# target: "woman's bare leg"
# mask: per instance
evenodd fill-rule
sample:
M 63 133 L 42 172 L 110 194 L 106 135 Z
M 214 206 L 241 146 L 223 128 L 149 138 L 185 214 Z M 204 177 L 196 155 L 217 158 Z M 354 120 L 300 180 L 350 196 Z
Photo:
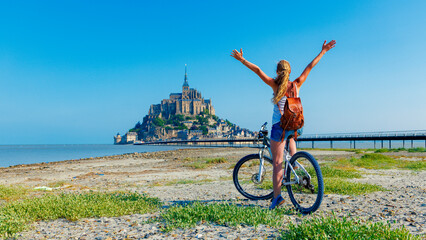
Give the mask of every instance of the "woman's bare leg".
M 274 198 L 275 198 L 281 194 L 281 187 L 283 175 L 283 165 L 282 167 L 283 159 L 283 155 L 285 144 L 285 142 L 278 142 L 271 139 L 271 149 L 273 161 L 273 180 Z
M 289 143 L 289 147 L 290 155 L 292 156 L 297 152 L 296 143 L 294 139 L 295 138 L 291 138 Z

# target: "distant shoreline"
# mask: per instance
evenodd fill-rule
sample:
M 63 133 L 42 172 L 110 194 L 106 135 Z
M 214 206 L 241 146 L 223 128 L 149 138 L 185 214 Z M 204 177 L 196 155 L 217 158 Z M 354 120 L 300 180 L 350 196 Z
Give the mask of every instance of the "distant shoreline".
M 139 152 L 152 152 L 187 148 L 184 146 L 147 146 L 125 145 L 101 144 L 42 144 L 38 145 L 0 145 L 0 168 L 6 168 L 11 166 L 42 163 L 49 162 L 54 162 L 72 160 L 77 160 L 90 158 L 103 157 L 125 154 Z

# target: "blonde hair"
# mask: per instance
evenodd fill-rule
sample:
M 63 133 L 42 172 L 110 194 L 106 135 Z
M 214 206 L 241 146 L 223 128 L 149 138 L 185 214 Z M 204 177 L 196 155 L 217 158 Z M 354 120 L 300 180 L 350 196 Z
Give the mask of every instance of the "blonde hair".
M 286 93 L 289 80 L 289 77 L 291 70 L 290 64 L 286 61 L 285 60 L 281 60 L 277 65 L 277 76 L 274 80 L 275 82 L 278 86 L 278 90 L 274 94 L 274 96 L 272 100 L 274 104 L 277 104 Z

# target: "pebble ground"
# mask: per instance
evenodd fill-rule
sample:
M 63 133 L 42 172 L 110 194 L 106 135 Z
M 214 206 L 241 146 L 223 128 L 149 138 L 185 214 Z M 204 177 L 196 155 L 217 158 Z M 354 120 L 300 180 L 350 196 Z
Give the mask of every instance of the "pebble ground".
M 68 167 L 86 169 L 80 171 L 78 177 L 68 180 L 75 185 L 84 186 L 91 188 L 101 185 L 106 186 L 111 190 L 124 188 L 128 190 L 146 193 L 151 196 L 160 198 L 166 206 L 185 202 L 202 201 L 209 203 L 231 201 L 241 204 L 258 205 L 265 208 L 269 207 L 270 201 L 250 201 L 243 198 L 236 190 L 230 177 L 232 173 L 232 168 L 213 167 L 205 169 L 197 170 L 182 168 L 182 158 L 205 156 L 212 157 L 224 156 L 234 162 L 253 149 L 235 150 L 230 149 L 224 150 L 217 149 L 199 150 L 192 149 L 161 153 L 137 154 L 93 159 L 86 164 L 93 165 L 92 169 L 80 161 L 74 162 L 70 165 L 65 163 L 48 166 L 51 170 L 61 171 Z M 404 226 L 415 235 L 425 236 L 426 230 L 426 189 L 424 185 L 426 177 L 426 171 L 372 170 L 364 170 L 363 178 L 352 181 L 366 182 L 380 185 L 390 190 L 357 196 L 329 194 L 325 195 L 320 209 L 311 216 L 303 216 L 296 214 L 290 214 L 281 220 L 285 223 L 298 223 L 304 219 L 333 213 L 339 216 L 354 217 L 375 222 L 389 222 L 393 228 Z M 261 225 L 256 228 L 249 226 L 224 226 L 212 223 L 199 223 L 196 227 L 188 229 L 176 229 L 170 232 L 163 232 L 161 222 L 147 222 L 148 219 L 158 216 L 159 212 L 151 214 L 134 214 L 129 216 L 92 218 L 72 222 L 62 219 L 51 221 L 40 221 L 33 224 L 28 230 L 17 235 L 17 239 L 234 239 L 279 239 L 280 232 L 286 228 L 285 224 L 280 230 Z M 196 183 L 172 185 L 158 184 L 177 179 L 196 179 Z M 117 165 L 109 164 L 98 166 L 95 162 L 110 161 L 115 161 L 120 164 L 121 168 L 117 170 Z M 317 158 L 327 160 L 331 157 L 336 157 L 339 153 L 329 156 L 313 155 Z M 286 202 L 283 207 L 292 208 L 290 200 L 284 192 Z M 123 159 L 130 159 L 126 166 L 132 168 L 134 172 L 123 166 Z M 103 175 L 89 174 L 94 172 L 94 169 L 101 169 Z M 211 180 L 203 183 L 202 178 Z M 347 157 L 343 152 L 341 157 Z M 39 170 L 43 174 L 44 168 Z M 29 169 L 20 169 L 25 172 Z M 36 169 L 40 166 L 32 166 Z

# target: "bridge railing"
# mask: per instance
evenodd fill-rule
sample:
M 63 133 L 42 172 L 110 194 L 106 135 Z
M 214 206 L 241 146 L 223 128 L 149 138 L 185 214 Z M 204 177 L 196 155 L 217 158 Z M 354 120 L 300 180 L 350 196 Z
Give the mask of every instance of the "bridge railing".
M 322 134 L 305 134 L 299 137 L 299 139 L 307 139 L 305 138 L 314 139 L 319 139 L 340 138 L 353 138 L 354 140 L 357 138 L 378 138 L 378 140 L 385 137 L 419 137 L 426 136 L 426 130 L 413 130 L 409 131 L 399 131 L 377 132 L 371 132 L 349 133 L 344 133 Z

